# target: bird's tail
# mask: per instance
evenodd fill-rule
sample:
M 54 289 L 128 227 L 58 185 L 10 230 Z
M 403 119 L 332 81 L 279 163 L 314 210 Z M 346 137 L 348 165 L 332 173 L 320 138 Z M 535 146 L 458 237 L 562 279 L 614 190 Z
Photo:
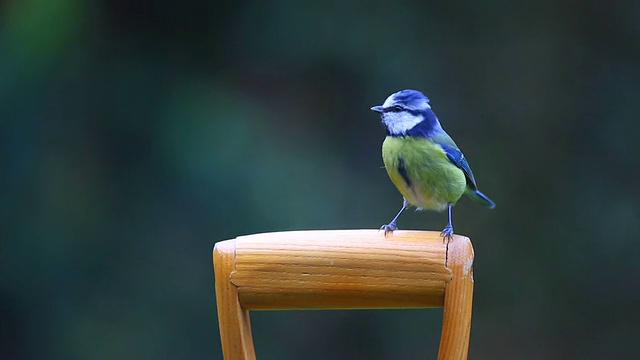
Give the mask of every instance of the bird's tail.
M 476 190 L 468 189 L 467 194 L 470 198 L 481 205 L 482 205 L 490 209 L 496 208 L 495 207 L 495 203 L 489 198 L 477 189 Z

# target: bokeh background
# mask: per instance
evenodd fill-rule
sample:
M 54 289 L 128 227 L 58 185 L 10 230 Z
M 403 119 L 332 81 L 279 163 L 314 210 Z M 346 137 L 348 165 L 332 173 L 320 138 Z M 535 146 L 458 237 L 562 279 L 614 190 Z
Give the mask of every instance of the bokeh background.
M 211 260 L 213 243 L 244 234 L 281 230 L 377 228 L 395 214 L 402 200 L 381 167 L 380 146 L 385 133 L 378 117 L 368 109 L 401 88 L 424 90 L 445 127 L 466 154 L 482 190 L 499 204 L 492 212 L 463 199 L 454 210 L 455 230 L 474 240 L 476 286 L 470 359 L 637 359 L 640 312 L 640 193 L 638 186 L 640 163 L 640 3 L 632 1 L 414 1 L 264 2 L 158 1 L 7 0 L 0 2 L 0 359 L 221 359 Z M 442 311 L 441 310 L 253 312 L 255 348 L 261 359 L 403 359 L 436 358 Z M 400 227 L 441 230 L 446 214 L 409 212 L 400 220 Z

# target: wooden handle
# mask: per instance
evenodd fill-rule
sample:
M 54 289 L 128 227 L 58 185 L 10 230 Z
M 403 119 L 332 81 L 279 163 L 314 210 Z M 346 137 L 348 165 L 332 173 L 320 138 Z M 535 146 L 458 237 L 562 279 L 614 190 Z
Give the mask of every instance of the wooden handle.
M 427 307 L 443 305 L 445 284 L 451 279 L 451 271 L 445 267 L 446 245 L 438 234 L 429 232 L 397 231 L 390 237 L 385 238 L 384 233 L 373 230 L 354 231 L 311 231 L 270 233 L 238 237 L 235 241 L 236 251 L 235 271 L 231 276 L 231 282 L 238 287 L 238 295 L 243 308 L 250 310 L 259 309 L 370 308 Z
M 396 231 L 387 238 L 383 232 L 375 230 L 329 230 L 325 231 L 299 231 L 256 234 L 216 243 L 213 256 L 216 279 L 216 293 L 224 359 L 255 359 L 248 310 L 267 309 L 403 308 L 444 306 L 443 325 L 439 359 L 465 359 L 468 351 L 473 283 L 472 273 L 473 251 L 469 238 L 456 235 L 446 244 L 438 232 L 424 231 Z

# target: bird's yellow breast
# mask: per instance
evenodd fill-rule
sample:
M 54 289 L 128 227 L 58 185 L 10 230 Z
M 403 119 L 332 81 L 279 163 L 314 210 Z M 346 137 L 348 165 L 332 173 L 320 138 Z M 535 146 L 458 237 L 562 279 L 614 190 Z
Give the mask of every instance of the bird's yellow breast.
M 464 193 L 466 186 L 466 179 L 463 171 L 453 164 L 448 158 L 444 150 L 436 143 L 426 138 L 409 136 L 401 137 L 388 136 L 383 143 L 382 150 L 383 159 L 388 175 L 399 191 L 410 204 L 420 208 L 436 210 L 440 211 L 446 209 L 448 203 L 455 203 Z

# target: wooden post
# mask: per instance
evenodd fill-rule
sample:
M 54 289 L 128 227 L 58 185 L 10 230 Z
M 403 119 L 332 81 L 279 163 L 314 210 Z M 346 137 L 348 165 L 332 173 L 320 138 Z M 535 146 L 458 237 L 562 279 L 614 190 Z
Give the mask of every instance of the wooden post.
M 255 359 L 248 311 L 262 309 L 338 309 L 444 307 L 443 325 L 439 359 L 465 359 L 468 351 L 473 284 L 472 272 L 473 252 L 469 239 L 456 234 L 449 243 L 444 243 L 438 232 L 420 231 L 396 231 L 389 237 L 376 230 L 330 230 L 324 231 L 300 231 L 256 234 L 220 242 L 215 245 L 213 255 L 216 283 L 216 294 L 224 359 Z
M 452 271 L 451 281 L 446 285 L 443 314 L 443 323 L 438 360 L 452 359 L 467 359 L 470 336 L 472 307 L 474 283 L 472 266 L 474 258 L 473 246 L 468 238 L 456 235 L 448 245 L 446 266 Z
M 239 301 L 237 287 L 229 281 L 231 275 L 235 270 L 235 239 L 216 243 L 213 253 L 216 291 L 216 295 L 221 341 L 223 353 L 225 359 L 249 360 L 256 359 L 251 331 L 249 314 L 248 310 L 243 309 Z

